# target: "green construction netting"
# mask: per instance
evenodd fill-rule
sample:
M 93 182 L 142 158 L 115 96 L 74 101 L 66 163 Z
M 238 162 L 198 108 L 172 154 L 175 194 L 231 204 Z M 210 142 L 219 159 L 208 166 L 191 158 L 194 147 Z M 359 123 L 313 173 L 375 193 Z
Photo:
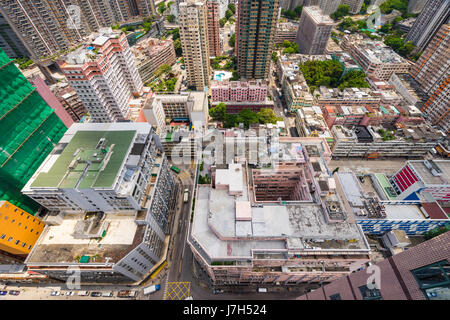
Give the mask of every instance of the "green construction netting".
M 67 130 L 63 123 L 46 103 L 13 63 L 8 64 L 11 60 L 0 48 L 0 172 L 0 200 L 7 200 L 30 213 L 34 213 L 39 207 L 34 201 L 20 193 L 20 191 Z

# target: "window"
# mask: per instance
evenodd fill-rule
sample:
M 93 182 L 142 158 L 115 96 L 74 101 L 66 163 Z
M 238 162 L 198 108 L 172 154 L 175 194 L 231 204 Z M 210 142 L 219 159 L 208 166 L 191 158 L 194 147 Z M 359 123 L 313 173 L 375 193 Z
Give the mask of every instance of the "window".
M 369 289 L 366 284 L 363 286 L 359 287 L 360 292 L 363 298 L 363 300 L 382 300 L 382 297 L 380 292 L 379 289 L 373 288 L 374 289 Z
M 334 295 L 329 296 L 330 300 L 342 300 L 340 294 L 338 293 L 336 294 L 332 294 Z
M 424 294 L 427 299 L 432 300 L 450 300 L 450 265 L 448 261 L 444 260 L 427 266 L 412 270 L 412 272 L 420 288 Z

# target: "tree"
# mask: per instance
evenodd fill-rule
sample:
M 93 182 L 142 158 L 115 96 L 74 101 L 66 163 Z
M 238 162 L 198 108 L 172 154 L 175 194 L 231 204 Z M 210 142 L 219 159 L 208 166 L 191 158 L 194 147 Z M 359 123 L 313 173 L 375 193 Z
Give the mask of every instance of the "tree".
M 246 109 L 241 110 L 238 114 L 247 129 L 249 128 L 250 124 L 254 123 L 258 123 L 259 121 L 257 114 L 251 110 L 246 108 Z
M 259 112 L 256 114 L 259 120 L 259 122 L 264 124 L 267 123 L 272 123 L 274 124 L 277 123 L 275 122 L 280 120 L 280 118 L 276 116 L 273 110 L 269 108 L 261 108 Z
M 160 2 L 157 7 L 158 12 L 161 14 L 163 14 L 166 9 L 167 9 L 165 3 L 166 2 Z
M 236 10 L 235 4 L 231 3 L 229 4 L 228 5 L 228 9 L 232 11 L 233 14 L 235 14 Z
M 229 42 L 229 46 L 233 48 L 234 48 L 235 44 L 235 34 L 234 34 L 230 37 Z
M 343 68 L 341 64 L 337 61 L 333 60 L 328 60 L 326 61 L 307 61 L 299 66 L 309 86 L 317 87 L 322 86 L 330 87 L 335 88 L 339 85 L 339 80 L 343 72 Z
M 233 114 L 226 114 L 223 123 L 225 128 L 230 128 L 237 127 L 239 123 L 243 122 L 239 115 Z
M 173 44 L 174 46 L 175 52 L 178 57 L 182 56 L 182 51 L 180 39 L 176 39 L 178 40 L 175 40 Z
M 295 19 L 297 17 L 295 11 L 293 10 L 288 10 L 284 11 L 284 16 L 290 19 Z
M 224 103 L 220 103 L 215 107 L 211 108 L 209 111 L 209 115 L 215 120 L 222 121 L 225 119 L 226 113 L 226 106 Z
M 403 40 L 400 38 L 396 36 L 392 35 L 389 35 L 385 37 L 384 43 L 392 48 L 393 50 L 398 52 L 399 50 L 403 45 Z
M 414 49 L 415 47 L 411 41 L 407 41 L 403 46 L 399 48 L 399 54 L 406 57 L 410 55 L 410 54 Z
M 175 20 L 175 15 L 172 14 L 167 17 L 168 22 L 173 23 Z
M 179 28 L 176 28 L 172 30 L 167 33 L 172 34 L 172 40 L 174 41 L 180 38 Z
M 365 81 L 365 75 L 364 71 L 360 70 L 352 70 L 347 73 L 340 79 L 340 83 L 338 87 L 341 91 L 345 88 L 370 88 L 369 84 Z
M 272 61 L 275 63 L 277 63 L 278 59 L 278 56 L 276 51 L 273 51 L 272 54 Z
M 227 20 L 233 16 L 233 12 L 229 9 L 227 11 L 226 9 L 225 16 Z
M 227 18 L 223 17 L 225 18 L 220 19 L 219 22 L 221 27 L 224 27 L 227 21 Z
M 282 47 L 289 48 L 291 46 L 291 42 L 288 40 L 284 40 L 282 45 L 284 46 Z
M 156 70 L 155 73 L 156 76 L 159 76 L 163 74 L 167 74 L 172 72 L 172 70 L 171 66 L 167 64 L 164 64 Z
M 347 15 L 348 15 L 350 8 L 348 5 L 339 5 L 336 11 L 330 15 L 331 18 L 335 20 L 337 20 Z
M 303 6 L 298 6 L 294 8 L 294 11 L 297 17 L 300 17 L 302 12 Z

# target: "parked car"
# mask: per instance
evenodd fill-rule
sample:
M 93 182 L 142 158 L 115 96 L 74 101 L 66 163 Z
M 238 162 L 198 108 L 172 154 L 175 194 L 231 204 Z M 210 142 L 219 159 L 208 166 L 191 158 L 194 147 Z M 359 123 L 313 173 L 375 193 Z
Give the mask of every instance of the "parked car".
M 60 296 L 61 294 L 61 292 L 59 291 L 52 291 L 50 295 L 53 296 Z
M 78 294 L 78 296 L 88 296 L 89 295 L 89 291 L 79 291 Z
M 11 295 L 15 295 L 16 296 L 20 294 L 20 291 L 14 290 L 13 290 L 9 291 L 10 296 Z
M 102 293 L 100 292 L 92 292 L 91 295 L 91 297 L 101 297 L 102 295 Z
M 0 291 L 0 296 L 7 295 L 7 291 Z
M 66 292 L 65 295 L 68 296 L 74 296 L 75 292 L 73 291 L 68 291 L 70 292 Z
M 105 297 L 113 297 L 114 295 L 115 294 L 111 291 L 112 292 L 106 292 L 102 293 L 102 296 Z
M 213 292 L 215 294 L 220 294 L 224 292 L 222 289 L 214 289 Z

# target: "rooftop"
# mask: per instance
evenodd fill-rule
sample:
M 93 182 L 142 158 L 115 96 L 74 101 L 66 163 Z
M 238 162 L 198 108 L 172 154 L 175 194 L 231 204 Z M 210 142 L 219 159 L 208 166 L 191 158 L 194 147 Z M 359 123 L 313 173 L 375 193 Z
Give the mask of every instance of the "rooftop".
M 93 188 L 112 187 L 128 155 L 131 151 L 135 137 L 140 134 L 148 134 L 151 127 L 148 123 L 88 123 L 86 124 L 73 124 L 33 176 L 28 182 L 24 189 L 33 188 Z
M 134 221 L 134 216 L 119 216 L 111 214 L 105 216 L 104 221 L 108 223 L 107 231 L 101 241 L 96 238 L 90 239 L 80 239 L 74 237 L 76 226 L 79 221 L 83 221 L 84 214 L 64 218 L 61 225 L 53 226 L 47 226 L 27 259 L 27 263 L 58 264 L 69 264 L 76 263 L 76 260 L 82 256 L 91 256 L 90 263 L 103 263 L 107 262 L 116 263 L 141 242 L 145 230 L 145 226 L 138 226 Z
M 334 20 L 329 17 L 331 16 L 323 14 L 322 10 L 317 6 L 309 6 L 303 8 L 303 12 L 307 13 L 317 24 L 334 24 Z
M 439 160 L 427 161 L 431 166 L 431 170 L 426 166 L 425 161 L 419 160 L 414 161 L 409 161 L 409 164 L 413 167 L 414 171 L 418 173 L 421 179 L 425 184 L 430 185 L 450 185 L 450 160 Z M 434 170 L 440 175 L 433 175 L 432 170 Z

